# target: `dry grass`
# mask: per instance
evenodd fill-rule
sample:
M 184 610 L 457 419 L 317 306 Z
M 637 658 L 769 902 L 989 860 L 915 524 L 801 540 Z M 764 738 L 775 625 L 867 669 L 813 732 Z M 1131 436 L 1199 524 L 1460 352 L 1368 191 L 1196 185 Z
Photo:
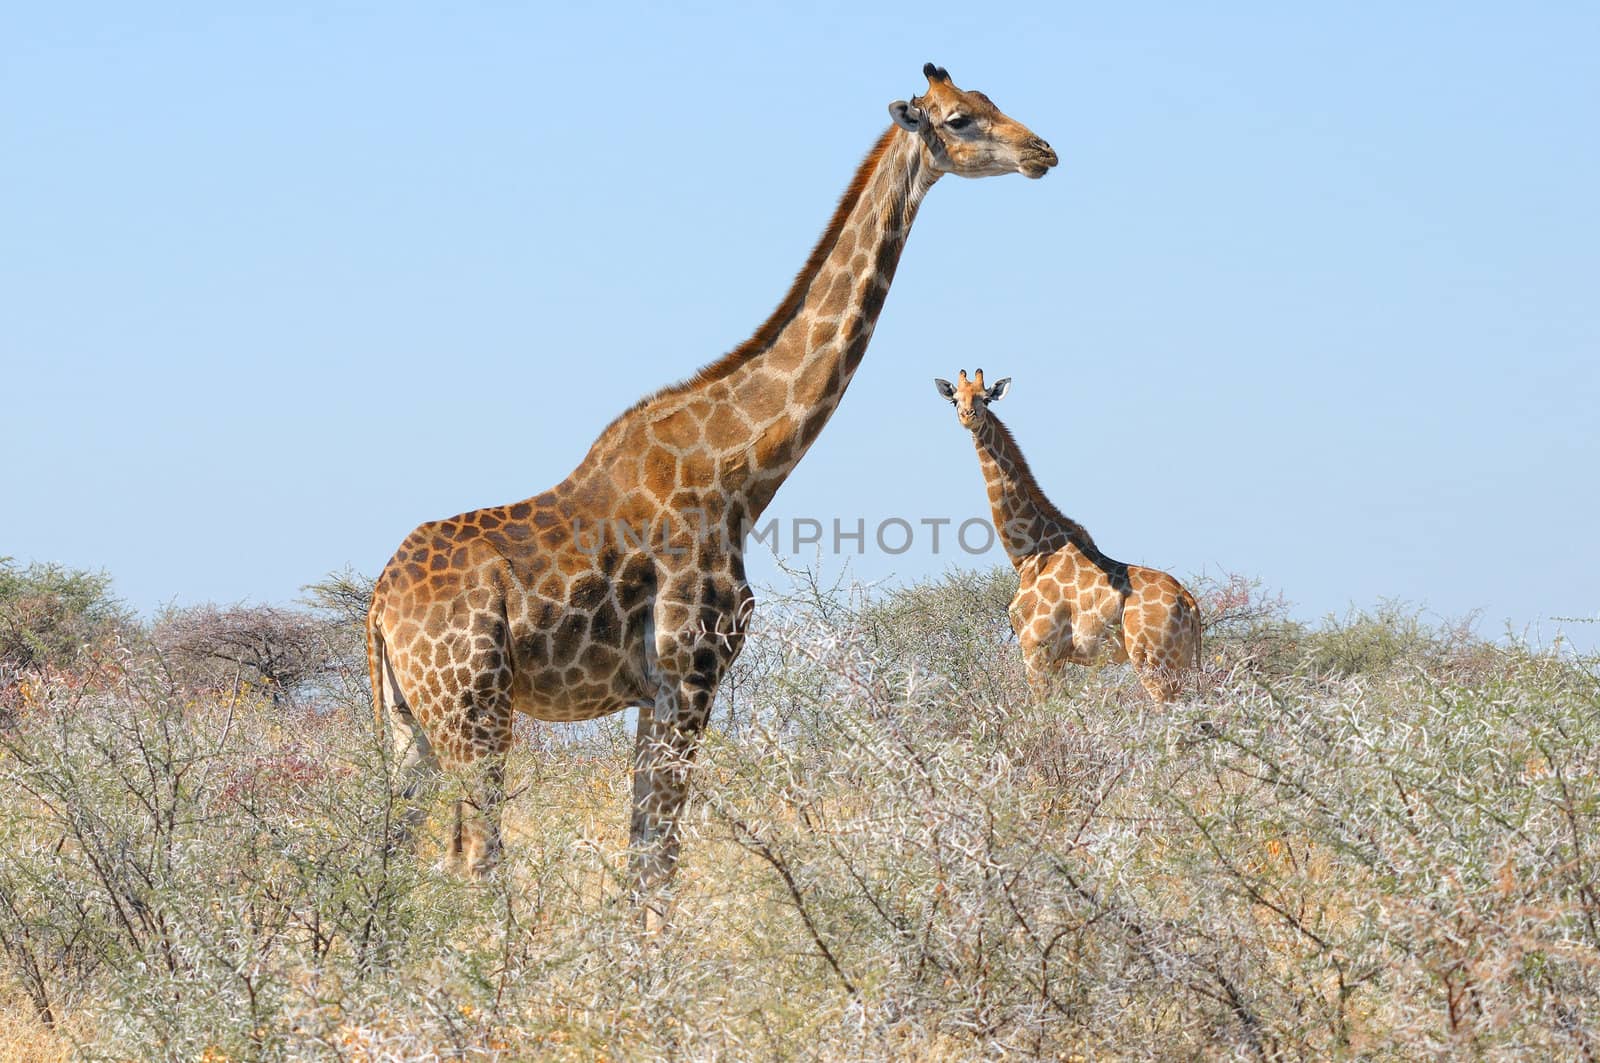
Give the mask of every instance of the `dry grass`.
M 381 845 L 393 805 L 353 662 L 313 712 L 250 690 L 181 690 L 149 647 L 102 658 L 89 682 L 36 684 L 0 741 L 0 903 L 8 1008 L 0 1045 L 18 1058 L 572 1059 L 1391 1058 L 1449 1055 L 1593 1058 L 1600 1015 L 1593 842 L 1600 805 L 1600 689 L 1594 662 L 1481 641 L 1397 610 L 1304 628 L 1241 582 L 1211 588 L 1210 667 L 1193 699 L 1156 713 L 1122 668 L 1080 673 L 1051 705 L 1031 705 L 1003 625 L 1005 575 L 961 574 L 873 599 L 807 584 L 766 610 L 705 742 L 671 924 L 645 938 L 622 897 L 630 740 L 618 724 L 532 730 L 511 763 L 507 867 L 490 883 L 459 883 Z
M 72 1035 L 60 1029 L 53 1029 L 39 1019 L 27 995 L 9 982 L 0 985 L 0 1063 L 53 1063 L 71 1058 Z

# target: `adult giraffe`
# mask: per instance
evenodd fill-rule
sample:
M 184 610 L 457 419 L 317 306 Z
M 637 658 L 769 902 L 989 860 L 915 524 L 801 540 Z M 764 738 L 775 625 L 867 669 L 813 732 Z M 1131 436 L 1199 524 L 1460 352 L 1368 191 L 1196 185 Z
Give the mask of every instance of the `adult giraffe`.
M 491 869 L 499 856 L 498 809 L 514 712 L 549 721 L 582 721 L 639 706 L 630 832 L 632 875 L 642 895 L 667 885 L 677 858 L 679 816 L 698 739 L 721 678 L 740 651 L 753 598 L 742 565 L 745 536 L 835 410 L 866 349 L 922 197 L 942 175 L 1040 177 L 1059 160 L 1047 143 L 997 109 L 982 93 L 957 89 L 944 69 L 927 64 L 927 93 L 889 106 L 893 122 L 861 164 L 815 248 L 776 311 L 746 342 L 684 382 L 648 396 L 610 423 L 569 478 L 536 497 L 421 525 L 404 540 L 378 579 L 368 619 L 369 662 L 379 727 L 386 715 L 395 730 L 395 749 L 412 786 L 433 769 L 473 766 L 457 808 L 450 857 L 476 875 Z

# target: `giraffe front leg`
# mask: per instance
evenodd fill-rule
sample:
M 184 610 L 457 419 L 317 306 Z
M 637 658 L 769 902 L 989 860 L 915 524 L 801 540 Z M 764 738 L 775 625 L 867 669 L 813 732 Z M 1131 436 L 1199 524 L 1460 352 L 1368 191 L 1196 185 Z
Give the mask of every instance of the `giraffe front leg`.
M 1031 657 L 1025 659 L 1026 679 L 1035 702 L 1043 703 L 1053 695 L 1056 685 L 1054 677 L 1048 668 Z
M 1099 613 L 1083 611 L 1067 619 L 1060 647 L 1062 659 L 1081 666 L 1090 667 L 1104 664 L 1108 657 L 1115 659 L 1116 651 L 1107 637 L 1110 622 L 1107 617 Z
M 1043 704 L 1056 692 L 1057 682 L 1048 646 L 1026 634 L 1019 642 L 1023 658 L 1026 679 L 1034 702 Z
M 687 798 L 694 757 L 710 711 L 713 689 L 701 682 L 664 682 L 652 710 L 641 709 L 634 756 L 633 803 L 630 830 L 630 868 L 635 898 L 642 906 L 646 929 L 653 929 L 664 923 L 671 905 L 670 886 L 681 845 L 680 817 Z
M 694 758 L 709 716 L 719 682 L 741 651 L 752 598 L 736 559 L 729 569 L 689 581 L 656 601 L 653 662 L 649 662 L 655 682 L 655 700 L 649 711 L 641 709 L 634 759 L 633 804 L 630 828 L 630 869 L 635 897 L 643 906 L 642 918 L 647 931 L 663 924 L 672 902 L 670 890 L 681 841 L 681 814 L 687 799 Z

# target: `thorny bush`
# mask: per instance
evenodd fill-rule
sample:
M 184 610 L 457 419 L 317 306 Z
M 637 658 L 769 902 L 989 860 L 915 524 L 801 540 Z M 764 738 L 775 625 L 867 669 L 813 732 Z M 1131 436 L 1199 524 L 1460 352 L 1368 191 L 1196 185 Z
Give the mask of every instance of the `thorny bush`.
M 647 938 L 624 900 L 630 739 L 620 720 L 540 731 L 512 755 L 506 867 L 488 883 L 464 883 L 434 871 L 436 839 L 415 855 L 390 851 L 391 771 L 360 687 L 358 580 L 323 603 L 331 680 L 290 703 L 262 683 L 198 684 L 157 645 L 128 634 L 68 678 L 40 677 L 0 735 L 0 995 L 27 1009 L 0 1037 L 93 1058 L 340 1059 L 1133 1057 L 1398 1058 L 1446 1054 L 1594 1057 L 1600 1012 L 1594 836 L 1600 805 L 1600 680 L 1595 659 L 1480 638 L 1397 607 L 1306 626 L 1248 580 L 1197 581 L 1208 619 L 1205 670 L 1179 704 L 1158 711 L 1122 667 L 1078 670 L 1055 701 L 1031 703 L 1004 615 L 1011 576 L 1000 570 L 877 592 L 800 581 L 763 607 L 702 748 L 671 923 Z

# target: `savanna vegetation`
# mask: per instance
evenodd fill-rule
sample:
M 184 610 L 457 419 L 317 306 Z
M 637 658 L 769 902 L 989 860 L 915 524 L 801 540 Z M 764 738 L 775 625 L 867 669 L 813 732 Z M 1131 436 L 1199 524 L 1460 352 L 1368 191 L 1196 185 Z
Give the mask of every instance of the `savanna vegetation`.
M 1199 581 L 1208 620 L 1205 670 L 1192 697 L 1158 712 L 1124 667 L 1078 672 L 1050 704 L 1031 704 L 1005 617 L 1010 571 L 960 572 L 917 586 L 869 591 L 808 580 L 768 594 L 702 750 L 672 922 L 649 938 L 623 899 L 631 737 L 620 718 L 570 728 L 528 724 L 511 762 L 506 864 L 491 881 L 470 883 L 436 872 L 437 836 L 416 857 L 384 846 L 396 807 L 386 744 L 374 732 L 358 626 L 367 588 L 348 573 L 312 587 L 303 608 L 185 608 L 144 623 L 117 605 L 101 575 L 0 564 L 0 1058 L 153 1060 L 1245 1058 L 1282 1059 L 1464 1057 L 1592 1058 L 1600 1048 L 1600 661 L 1567 651 L 1485 639 L 1397 606 L 1306 625 L 1246 580 Z

